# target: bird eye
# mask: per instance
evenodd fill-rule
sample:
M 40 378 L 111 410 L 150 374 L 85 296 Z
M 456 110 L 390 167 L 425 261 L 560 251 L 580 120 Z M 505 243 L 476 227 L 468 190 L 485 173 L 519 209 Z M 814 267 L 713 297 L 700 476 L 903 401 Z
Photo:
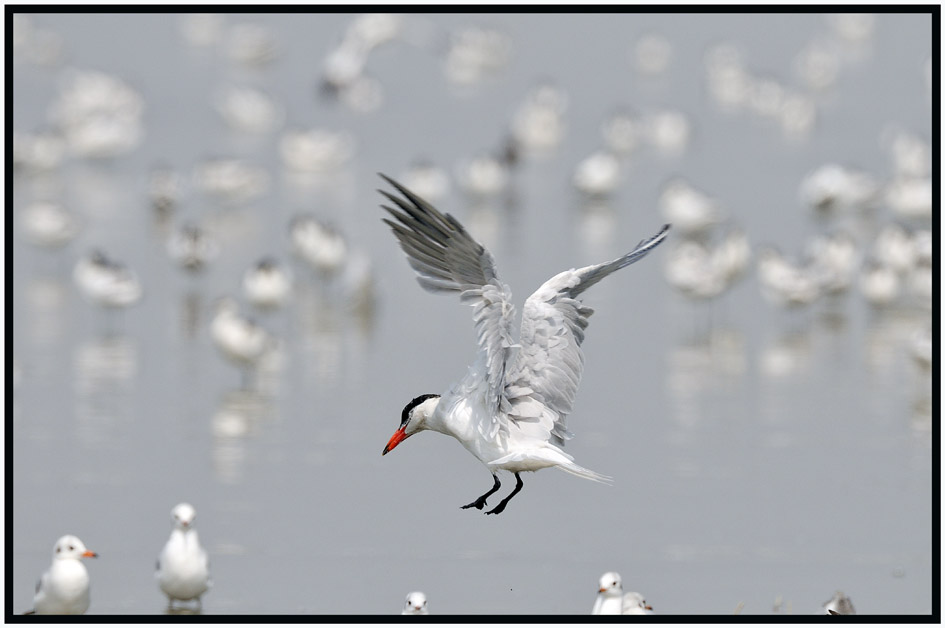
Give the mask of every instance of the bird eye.
M 70 545 L 68 548 L 69 551 L 73 551 L 74 550 L 74 546 Z
M 57 546 L 56 549 L 56 553 L 60 553 L 61 551 L 61 547 Z

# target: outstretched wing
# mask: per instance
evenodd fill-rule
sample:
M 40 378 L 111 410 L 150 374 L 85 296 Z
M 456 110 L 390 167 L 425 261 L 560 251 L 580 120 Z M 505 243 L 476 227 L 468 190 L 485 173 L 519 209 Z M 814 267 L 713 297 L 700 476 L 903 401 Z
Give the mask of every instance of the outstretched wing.
M 417 275 L 418 281 L 423 288 L 432 292 L 459 292 L 461 301 L 474 307 L 473 317 L 477 332 L 481 358 L 485 361 L 490 398 L 498 405 L 504 384 L 506 367 L 513 343 L 511 339 L 511 322 L 515 314 L 509 287 L 497 278 L 493 257 L 484 247 L 473 239 L 461 224 L 449 214 L 443 214 L 423 199 L 395 181 L 381 174 L 404 198 L 378 190 L 398 208 L 381 205 L 397 220 L 383 219 L 393 230 Z
M 581 346 L 592 309 L 582 305 L 579 295 L 608 275 L 644 257 L 664 240 L 671 225 L 664 225 L 658 234 L 640 242 L 632 252 L 609 262 L 563 272 L 546 281 L 524 304 L 520 338 L 521 347 L 509 368 L 505 393 L 507 405 L 504 409 L 512 420 L 531 437 L 545 439 L 561 447 L 572 435 L 567 431 L 565 418 L 571 411 L 583 371 L 584 358 Z

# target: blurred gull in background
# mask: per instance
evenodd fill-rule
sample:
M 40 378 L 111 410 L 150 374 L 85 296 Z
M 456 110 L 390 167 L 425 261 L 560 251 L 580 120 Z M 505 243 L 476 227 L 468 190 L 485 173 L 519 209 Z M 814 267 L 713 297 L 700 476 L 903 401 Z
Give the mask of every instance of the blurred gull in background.
M 293 252 L 320 273 L 330 275 L 339 271 L 346 263 L 348 255 L 348 243 L 344 235 L 332 225 L 321 221 L 312 214 L 308 213 L 295 215 L 291 220 L 289 226 L 289 234 Z
M 77 235 L 80 225 L 78 218 L 60 203 L 51 201 L 36 201 L 26 206 L 20 214 L 21 222 L 21 230 L 25 239 L 33 245 L 45 248 L 60 248 L 66 245 Z
M 292 290 L 292 279 L 290 270 L 272 257 L 264 257 L 255 264 L 244 273 L 242 283 L 244 294 L 249 302 L 260 309 L 273 309 L 281 307 L 290 297 Z
M 81 258 L 74 267 L 73 276 L 76 284 L 84 296 L 95 304 L 110 308 L 122 308 L 135 304 L 141 299 L 142 289 L 136 273 L 121 263 L 109 259 L 100 250 L 94 250 L 88 255 Z
M 260 197 L 268 190 L 271 178 L 266 169 L 239 158 L 213 158 L 202 161 L 195 166 L 193 176 L 196 187 L 205 193 L 224 203 L 231 204 L 240 204 Z

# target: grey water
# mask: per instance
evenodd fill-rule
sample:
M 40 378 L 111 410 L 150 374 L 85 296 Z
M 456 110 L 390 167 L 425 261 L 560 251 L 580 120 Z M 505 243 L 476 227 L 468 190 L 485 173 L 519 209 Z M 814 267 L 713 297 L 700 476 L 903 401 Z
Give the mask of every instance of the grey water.
M 417 394 L 444 391 L 475 359 L 471 312 L 454 297 L 423 292 L 381 216 L 378 171 L 396 177 L 420 157 L 451 171 L 463 159 L 500 146 L 517 106 L 539 81 L 550 80 L 567 95 L 566 131 L 558 147 L 543 155 L 522 157 L 505 195 L 475 202 L 454 186 L 436 206 L 455 215 L 491 251 L 519 303 L 557 271 L 614 258 L 660 228 L 659 193 L 666 180 L 681 175 L 712 195 L 757 248 L 767 243 L 797 255 L 808 237 L 856 219 L 861 244 L 896 217 L 882 204 L 869 216 L 818 217 L 798 197 L 802 177 L 828 161 L 853 165 L 886 180 L 892 168 L 880 135 L 892 124 L 931 139 L 933 110 L 922 64 L 933 54 L 929 14 L 876 14 L 872 37 L 840 49 L 836 82 L 813 95 L 817 118 L 808 135 L 788 138 L 772 120 L 719 107 L 706 92 L 704 53 L 712 44 L 734 42 L 751 70 L 802 90 L 793 65 L 798 50 L 833 33 L 825 14 L 405 15 L 405 23 L 434 47 L 394 40 L 371 51 L 365 73 L 379 81 L 383 102 L 375 111 L 354 111 L 319 94 L 321 63 L 355 17 L 350 14 L 229 14 L 224 24 L 260 23 L 275 33 L 278 53 L 269 64 L 245 68 L 216 45 L 199 49 L 182 40 L 179 14 L 34 14 L 30 22 L 59 36 L 59 61 L 46 65 L 13 55 L 12 128 L 27 132 L 49 127 L 47 111 L 68 68 L 100 70 L 119 77 L 142 95 L 144 136 L 134 151 L 102 161 L 69 156 L 53 172 L 12 174 L 10 301 L 13 335 L 7 350 L 7 432 L 13 458 L 6 517 L 14 532 L 5 556 L 13 565 L 8 612 L 26 612 L 57 537 L 73 533 L 100 556 L 89 562 L 92 614 L 161 614 L 167 605 L 153 577 L 154 561 L 171 530 L 170 508 L 187 500 L 197 509 L 196 528 L 211 557 L 213 587 L 203 598 L 205 614 L 398 614 L 408 591 L 425 591 L 431 614 L 589 614 L 601 573 L 615 570 L 661 614 L 816 614 L 838 588 L 850 596 L 859 614 L 932 613 L 932 442 L 939 430 L 931 409 L 931 376 L 908 355 L 909 334 L 933 321 L 930 309 L 873 310 L 856 290 L 799 311 L 782 311 L 763 299 L 753 263 L 743 280 L 712 303 L 692 303 L 666 283 L 663 267 L 677 232 L 654 254 L 591 288 L 583 300 L 595 309 L 584 345 L 587 367 L 568 427 L 576 434 L 566 447 L 577 463 L 615 478 L 609 487 L 550 470 L 524 475 L 524 489 L 498 517 L 460 508 L 492 485 L 488 471 L 455 441 L 429 432 L 381 456 L 407 402 Z M 253 315 L 283 342 L 282 360 L 249 386 L 214 347 L 207 329 L 215 298 L 240 294 L 242 272 L 265 254 L 292 265 L 298 288 L 285 309 Z M 693 126 L 686 149 L 671 154 L 644 147 L 622 161 L 622 180 L 613 195 L 589 207 L 569 181 L 578 162 L 602 145 L 600 122 L 621 105 L 643 113 L 666 107 L 685 112 Z M 371 259 L 376 291 L 373 307 L 354 310 L 289 251 L 288 220 L 304 210 L 331 220 Z M 189 176 L 201 159 L 240 156 L 267 169 L 271 183 L 262 197 L 225 207 L 189 184 L 169 223 L 158 221 L 146 198 L 148 171 L 161 162 Z M 72 267 L 94 247 L 135 268 L 145 289 L 141 304 L 108 313 L 85 300 L 72 281 Z M 285 171 L 276 146 L 284 128 L 347 129 L 357 141 L 354 158 L 329 172 L 301 178 Z M 509 62 L 469 86 L 449 81 L 441 52 L 457 29 L 470 23 L 496 28 L 510 38 Z M 264 89 L 285 108 L 284 126 L 260 134 L 232 130 L 211 106 L 216 91 L 232 83 Z M 82 231 L 64 249 L 49 252 L 22 238 L 21 210 L 37 197 L 58 200 L 82 219 Z M 193 277 L 171 263 L 164 249 L 168 230 L 188 218 L 208 224 L 220 241 L 220 258 Z M 673 47 L 669 66 L 660 76 L 644 76 L 632 66 L 632 45 L 645 33 L 661 33 Z M 11 352 L 22 375 L 15 391 L 10 386 Z M 506 474 L 499 497 L 514 486 Z

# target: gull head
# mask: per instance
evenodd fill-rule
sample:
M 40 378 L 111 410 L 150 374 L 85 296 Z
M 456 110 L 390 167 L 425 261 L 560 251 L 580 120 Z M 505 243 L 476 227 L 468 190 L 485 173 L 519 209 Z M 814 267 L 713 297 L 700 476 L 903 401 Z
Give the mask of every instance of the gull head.
M 173 521 L 178 529 L 185 530 L 190 529 L 195 519 L 196 513 L 194 507 L 188 503 L 180 503 L 173 508 L 171 512 Z
M 652 610 L 652 606 L 648 605 L 645 600 L 643 595 L 637 592 L 629 592 L 624 596 L 623 605 L 623 614 L 648 614 Z
M 616 572 L 607 572 L 600 577 L 599 584 L 599 593 L 609 596 L 618 596 L 623 594 L 622 583 L 621 576 Z
M 59 539 L 53 549 L 53 556 L 54 560 L 61 560 L 70 559 L 77 560 L 86 557 L 97 557 L 97 554 L 87 549 L 82 541 L 73 535 L 65 535 Z
M 400 426 L 390 439 L 381 454 L 384 455 L 393 449 L 401 442 L 413 434 L 428 428 L 426 422 L 428 418 L 432 416 L 440 399 L 440 395 L 434 394 L 425 394 L 414 398 L 403 408 Z
M 408 594 L 406 598 L 402 614 L 407 615 L 428 615 L 426 595 L 422 592 L 416 591 Z

